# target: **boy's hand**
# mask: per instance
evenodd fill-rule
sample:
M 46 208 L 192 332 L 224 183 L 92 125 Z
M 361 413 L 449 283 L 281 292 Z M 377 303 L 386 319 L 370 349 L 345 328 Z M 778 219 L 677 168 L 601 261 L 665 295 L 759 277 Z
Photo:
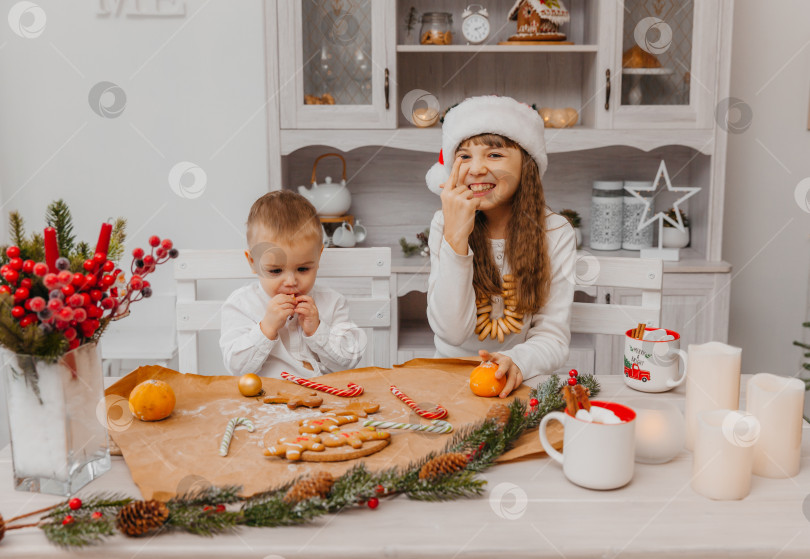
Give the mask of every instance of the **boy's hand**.
M 499 397 L 504 398 L 521 385 L 524 379 L 519 367 L 515 365 L 511 358 L 505 355 L 498 353 L 490 353 L 485 350 L 479 350 L 479 355 L 482 360 L 497 363 L 498 369 L 495 374 L 496 378 L 501 379 L 506 374 L 507 382 Z
M 295 295 L 278 294 L 269 301 L 266 309 L 265 314 L 260 323 L 260 327 L 262 331 L 268 339 L 275 339 L 279 330 L 283 327 L 286 321 L 289 317 L 293 316 L 296 302 Z
M 314 335 L 320 323 L 318 310 L 311 296 L 303 295 L 296 297 L 296 305 L 294 311 L 299 317 L 299 323 L 304 333 L 307 337 Z
M 442 191 L 441 195 L 442 209 L 445 221 L 444 230 L 444 237 L 457 254 L 464 255 L 468 254 L 468 239 L 473 230 L 475 219 L 475 212 L 480 204 L 480 200 L 474 198 L 472 190 L 465 186 L 460 178 L 461 157 L 456 157 L 450 177 L 447 182 L 441 185 Z

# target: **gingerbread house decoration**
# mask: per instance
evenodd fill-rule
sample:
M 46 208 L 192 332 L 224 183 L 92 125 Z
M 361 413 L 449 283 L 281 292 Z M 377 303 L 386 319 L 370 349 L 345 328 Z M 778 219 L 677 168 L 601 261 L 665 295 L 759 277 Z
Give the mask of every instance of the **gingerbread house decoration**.
M 517 34 L 511 37 L 509 41 L 552 41 L 557 40 L 562 41 L 566 39 L 566 34 L 559 31 L 559 27 L 570 20 L 570 15 L 561 0 L 517 0 L 508 14 L 508 20 L 517 20 Z

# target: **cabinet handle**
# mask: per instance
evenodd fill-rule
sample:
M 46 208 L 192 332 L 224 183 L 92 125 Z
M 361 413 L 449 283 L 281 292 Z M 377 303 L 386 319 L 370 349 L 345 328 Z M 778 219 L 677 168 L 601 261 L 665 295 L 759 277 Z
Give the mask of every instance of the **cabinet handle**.
M 389 109 L 389 69 L 385 67 L 384 78 L 384 84 L 385 106 L 386 110 Z
M 606 69 L 606 93 L 605 110 L 609 110 L 610 97 L 611 91 L 611 83 L 610 79 L 611 73 L 610 69 Z

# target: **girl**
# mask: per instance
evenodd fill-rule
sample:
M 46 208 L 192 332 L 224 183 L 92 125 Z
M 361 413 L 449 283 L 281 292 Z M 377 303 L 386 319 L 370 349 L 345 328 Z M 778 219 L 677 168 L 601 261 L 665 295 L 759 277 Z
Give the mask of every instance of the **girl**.
M 544 122 L 535 110 L 508 97 L 486 96 L 467 99 L 446 114 L 439 162 L 426 175 L 428 186 L 441 196 L 442 209 L 433 216 L 429 239 L 431 266 L 428 289 L 428 320 L 435 335 L 436 357 L 479 356 L 498 365 L 497 378 L 508 378 L 500 397 L 504 398 L 529 377 L 553 372 L 567 361 L 570 338 L 569 320 L 574 289 L 573 274 L 576 247 L 575 232 L 567 220 L 546 207 L 541 179 L 547 166 L 544 138 Z

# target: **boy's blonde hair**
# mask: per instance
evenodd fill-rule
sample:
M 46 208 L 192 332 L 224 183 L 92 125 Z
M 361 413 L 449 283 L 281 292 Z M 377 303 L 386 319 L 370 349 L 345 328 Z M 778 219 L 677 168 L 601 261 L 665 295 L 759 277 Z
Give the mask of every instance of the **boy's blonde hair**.
M 291 244 L 301 241 L 314 241 L 322 238 L 321 224 L 315 208 L 306 198 L 294 192 L 285 190 L 281 190 L 268 193 L 257 199 L 251 207 L 247 221 L 247 240 L 249 247 L 252 243 L 252 238 L 257 227 L 263 227 L 278 240 Z

